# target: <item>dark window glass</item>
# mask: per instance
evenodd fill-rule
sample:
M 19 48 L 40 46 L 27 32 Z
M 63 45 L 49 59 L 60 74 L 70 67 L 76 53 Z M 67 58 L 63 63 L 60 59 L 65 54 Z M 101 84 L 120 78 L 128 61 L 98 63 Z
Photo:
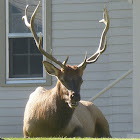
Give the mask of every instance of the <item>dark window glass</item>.
M 42 63 L 43 57 L 41 53 L 39 51 L 36 46 L 33 38 L 10 38 L 9 41 L 9 77 L 12 78 L 25 78 L 38 77 L 42 77 L 43 75 L 43 68 Z

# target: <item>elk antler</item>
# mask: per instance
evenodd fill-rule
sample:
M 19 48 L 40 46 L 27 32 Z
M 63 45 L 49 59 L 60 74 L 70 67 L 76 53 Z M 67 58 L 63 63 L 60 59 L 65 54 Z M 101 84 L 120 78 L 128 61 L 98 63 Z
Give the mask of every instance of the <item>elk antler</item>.
M 91 57 L 87 58 L 87 53 L 86 53 L 84 61 L 79 65 L 77 66 L 80 68 L 84 69 L 88 63 L 89 64 L 96 62 L 99 57 L 101 54 L 102 53 L 105 51 L 107 44 L 106 34 L 109 28 L 109 18 L 108 13 L 106 7 L 107 6 L 105 6 L 103 14 L 103 19 L 98 22 L 103 22 L 105 25 L 105 27 L 102 33 L 99 46 L 97 50 Z
M 28 21 L 27 17 L 27 13 L 28 5 L 26 6 L 25 11 L 25 16 L 22 17 L 22 18 L 24 21 L 26 26 L 29 28 L 33 35 L 36 45 L 41 53 L 48 58 L 57 64 L 61 67 L 64 68 L 66 64 L 66 62 L 68 59 L 68 58 L 62 63 L 56 59 L 50 54 L 49 54 L 45 51 L 44 50 L 42 47 L 42 37 L 40 32 L 40 37 L 37 36 L 35 29 L 34 23 L 35 17 L 39 8 L 40 4 L 40 0 L 39 2 L 31 17 L 30 24 Z

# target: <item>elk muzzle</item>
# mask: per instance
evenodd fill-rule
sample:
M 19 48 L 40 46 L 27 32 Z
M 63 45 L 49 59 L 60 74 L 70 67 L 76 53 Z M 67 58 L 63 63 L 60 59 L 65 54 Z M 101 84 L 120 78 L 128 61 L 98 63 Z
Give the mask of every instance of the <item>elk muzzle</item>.
M 69 103 L 68 103 L 71 108 L 76 108 L 74 107 L 78 106 L 80 99 L 80 93 L 78 92 L 71 92 L 69 95 Z

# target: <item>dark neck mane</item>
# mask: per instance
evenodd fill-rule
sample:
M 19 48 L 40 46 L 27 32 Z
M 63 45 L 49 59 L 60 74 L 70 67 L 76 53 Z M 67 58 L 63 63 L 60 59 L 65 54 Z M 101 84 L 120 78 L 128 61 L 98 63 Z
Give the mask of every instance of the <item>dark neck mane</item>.
M 74 109 L 70 108 L 68 104 L 69 103 L 66 103 L 64 99 L 62 99 L 61 95 L 63 94 L 63 90 L 62 85 L 58 80 L 56 87 L 56 97 L 55 95 L 56 101 L 56 106 L 55 104 L 56 108 L 54 109 L 55 113 L 54 111 L 52 118 L 50 119 L 53 119 L 53 122 L 51 122 L 51 126 L 54 126 L 53 130 L 54 129 L 56 129 L 56 131 L 64 129 L 68 124 L 71 119 L 72 115 L 73 115 Z

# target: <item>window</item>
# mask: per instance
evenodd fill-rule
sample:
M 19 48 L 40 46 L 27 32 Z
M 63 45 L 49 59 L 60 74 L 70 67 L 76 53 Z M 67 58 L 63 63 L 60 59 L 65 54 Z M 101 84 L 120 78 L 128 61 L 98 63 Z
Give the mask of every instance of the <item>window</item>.
M 6 12 L 5 29 L 6 27 L 6 38 L 2 40 L 4 41 L 5 39 L 5 45 L 6 49 L 5 56 L 5 67 L 1 60 L 0 64 L 4 66 L 0 69 L 1 71 L 2 69 L 1 75 L 5 68 L 5 72 L 4 76 L 1 76 L 0 78 L 2 85 L 11 85 L 15 84 L 19 85 L 28 83 L 31 84 L 37 84 L 44 83 L 48 85 L 50 85 L 50 78 L 46 73 L 43 67 L 42 63 L 43 59 L 45 59 L 41 53 L 40 53 L 35 44 L 32 34 L 28 28 L 27 28 L 22 20 L 22 16 L 26 15 L 25 14 L 25 8 L 27 4 L 29 5 L 28 12 L 29 21 L 32 14 L 38 3 L 38 0 L 6 0 L 5 4 Z M 51 0 L 41 0 L 41 4 L 35 19 L 35 26 L 37 34 L 41 32 L 44 41 L 43 42 L 43 46 L 46 51 L 46 49 L 44 46 L 47 46 L 47 50 L 48 52 L 50 50 L 51 44 L 50 40 L 47 40 L 46 35 L 46 31 L 48 31 L 47 34 L 51 35 L 51 28 L 47 29 L 51 24 Z M 1 8 L 0 13 L 3 8 L 1 5 L 0 7 Z M 4 49 L 0 49 L 0 51 L 4 51 Z M 46 8 L 46 6 L 48 7 L 50 8 Z M 2 36 L 1 32 L 0 36 Z
M 26 37 L 23 37 L 19 38 L 9 38 L 9 78 L 26 78 L 39 77 L 43 77 L 43 68 L 42 63 L 43 57 L 41 53 L 38 50 L 36 46 L 33 38 Z

